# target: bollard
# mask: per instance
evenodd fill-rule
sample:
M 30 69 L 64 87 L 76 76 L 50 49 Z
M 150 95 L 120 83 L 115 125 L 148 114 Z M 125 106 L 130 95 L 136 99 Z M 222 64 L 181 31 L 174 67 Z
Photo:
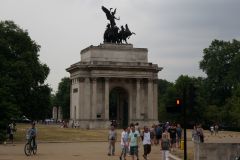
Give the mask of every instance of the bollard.
M 183 150 L 184 148 L 184 140 L 181 140 L 180 149 Z

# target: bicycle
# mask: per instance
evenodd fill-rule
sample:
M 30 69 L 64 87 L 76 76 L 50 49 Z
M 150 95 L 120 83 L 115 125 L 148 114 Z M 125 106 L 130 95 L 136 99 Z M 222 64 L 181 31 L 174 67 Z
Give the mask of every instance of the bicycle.
M 33 140 L 32 136 L 31 136 L 27 134 L 26 137 L 27 143 L 25 144 L 24 151 L 26 156 L 30 156 L 31 154 L 35 155 L 37 152 L 37 146 L 36 142 L 34 147 L 33 144 Z

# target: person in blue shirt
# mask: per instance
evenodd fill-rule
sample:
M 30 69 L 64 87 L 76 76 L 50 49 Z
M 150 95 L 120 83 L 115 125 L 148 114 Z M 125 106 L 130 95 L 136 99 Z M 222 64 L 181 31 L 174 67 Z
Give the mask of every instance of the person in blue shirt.
M 133 126 L 135 125 L 131 126 L 131 131 L 129 135 L 129 140 L 130 150 L 130 154 L 132 158 L 132 160 L 134 160 L 134 154 L 137 158 L 137 160 L 139 160 L 138 151 L 138 147 L 140 136 L 140 135 L 139 131 L 135 130 L 135 126 Z
M 31 125 L 33 126 L 28 130 L 28 135 L 30 136 L 29 139 L 30 140 L 34 141 L 33 142 L 33 146 L 36 147 L 36 141 L 37 131 L 35 127 L 35 123 L 34 121 Z

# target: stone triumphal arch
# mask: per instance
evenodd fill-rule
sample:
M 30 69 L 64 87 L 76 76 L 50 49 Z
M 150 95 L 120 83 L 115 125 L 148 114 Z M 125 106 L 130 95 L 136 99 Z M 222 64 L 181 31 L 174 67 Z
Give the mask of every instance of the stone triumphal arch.
M 120 126 L 125 126 L 132 122 L 138 122 L 142 125 L 147 125 L 159 122 L 158 121 L 158 111 L 157 106 L 158 92 L 157 85 L 158 73 L 163 68 L 159 68 L 158 65 L 154 64 L 148 62 L 148 50 L 145 48 L 133 48 L 133 45 L 129 44 L 105 44 L 107 43 L 96 46 L 91 46 L 82 50 L 81 53 L 81 61 L 70 66 L 67 70 L 70 74 L 71 81 L 70 108 L 70 122 L 77 122 L 80 126 L 80 128 L 105 128 L 109 126 L 111 120 L 116 120 Z

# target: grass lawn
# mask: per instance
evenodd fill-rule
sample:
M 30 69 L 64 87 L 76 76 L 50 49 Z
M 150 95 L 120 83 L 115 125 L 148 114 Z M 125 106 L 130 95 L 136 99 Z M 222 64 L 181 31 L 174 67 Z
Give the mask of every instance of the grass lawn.
M 71 128 L 61 128 L 60 125 L 50 125 L 36 124 L 37 132 L 37 140 L 40 142 L 48 142 L 55 141 L 53 142 L 60 141 L 58 142 L 67 141 L 106 141 L 107 139 L 107 135 L 108 131 L 104 129 L 100 130 L 91 130 Z M 27 131 L 31 126 L 30 124 L 17 124 L 17 131 L 15 135 L 14 136 L 14 140 L 18 142 L 22 142 L 26 140 L 25 139 Z

